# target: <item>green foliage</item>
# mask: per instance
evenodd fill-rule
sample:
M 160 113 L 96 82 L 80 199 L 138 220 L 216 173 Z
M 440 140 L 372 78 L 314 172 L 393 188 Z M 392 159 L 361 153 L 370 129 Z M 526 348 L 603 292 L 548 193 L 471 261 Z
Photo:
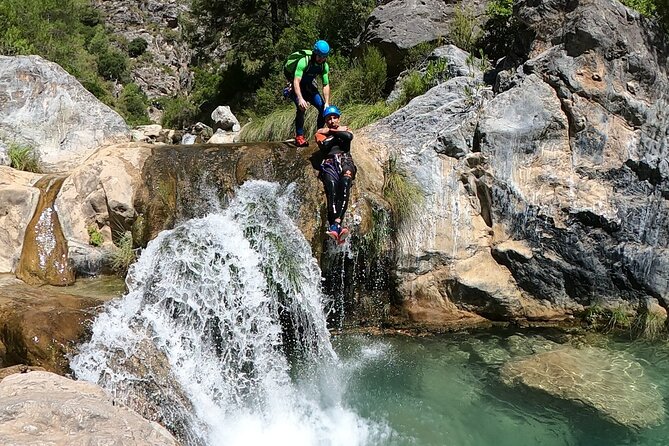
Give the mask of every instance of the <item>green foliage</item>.
M 128 231 L 123 234 L 120 237 L 115 243 L 116 248 L 111 253 L 111 268 L 120 275 L 125 275 L 127 272 L 130 266 L 136 259 L 136 254 L 133 245 L 132 233 Z
M 89 244 L 93 246 L 97 247 L 101 246 L 104 242 L 104 238 L 102 234 L 99 230 L 96 225 L 89 225 L 87 230 L 89 237 Z
M 379 51 L 375 48 L 371 47 L 366 49 L 360 58 L 353 61 L 353 62 L 343 74 L 339 85 L 333 92 L 332 102 L 343 106 L 354 103 L 363 103 L 372 104 L 378 102 L 382 97 L 382 92 L 386 81 L 387 73 L 387 65 L 385 60 Z
M 263 117 L 253 117 L 240 133 L 240 140 L 249 142 L 254 141 L 281 141 L 290 138 L 294 135 L 294 129 L 295 107 L 291 106 L 278 109 Z M 315 133 L 316 127 L 316 117 L 317 113 L 314 107 L 310 107 L 305 114 L 305 135 L 311 135 Z
M 189 99 L 183 96 L 179 96 L 172 98 L 162 98 L 160 102 L 163 110 L 163 115 L 161 123 L 163 127 L 177 129 L 183 129 L 193 122 L 198 112 L 198 110 Z
M 619 305 L 609 310 L 609 317 L 604 329 L 605 332 L 609 332 L 623 330 L 627 330 L 631 328 L 632 320 L 630 317 L 630 309 L 625 305 Z
M 147 97 L 135 83 L 128 83 L 123 89 L 119 98 L 119 110 L 125 119 L 128 125 L 133 126 L 149 124 L 150 120 L 147 113 L 148 101 Z
M 428 90 L 428 86 L 424 79 L 423 75 L 418 71 L 410 71 L 401 82 L 402 95 L 399 103 L 405 104 L 415 97 L 422 95 Z
M 246 115 L 252 115 L 251 111 L 264 115 L 282 106 L 280 93 L 283 82 L 281 71 L 285 58 L 294 51 L 311 47 L 316 39 L 325 39 L 331 44 L 332 54 L 329 61 L 333 75 L 331 79 L 335 89 L 339 88 L 342 67 L 333 62 L 336 54 L 350 54 L 369 14 L 376 5 L 374 0 L 314 0 L 309 2 L 265 0 L 259 0 L 250 3 L 244 0 L 193 0 L 192 10 L 197 16 L 198 22 L 209 27 L 206 33 L 196 33 L 197 26 L 191 26 L 189 34 L 195 47 L 214 46 L 220 34 L 226 32 L 226 40 L 233 42 L 233 47 L 226 52 L 225 69 L 220 73 L 222 80 L 218 96 L 219 103 L 226 103 L 234 109 L 244 109 Z
M 148 42 L 144 39 L 140 37 L 132 39 L 128 45 L 128 54 L 132 57 L 137 57 L 143 54 L 146 50 L 148 46 Z
M 618 332 L 622 330 L 630 330 L 632 326 L 631 310 L 628 304 L 624 303 L 616 306 L 605 306 L 600 303 L 595 303 L 586 309 L 583 315 L 583 320 L 590 326 L 595 329 L 605 333 Z
M 460 3 L 454 10 L 454 14 L 450 34 L 455 45 L 468 52 L 472 52 L 476 46 L 477 42 L 481 35 L 479 28 L 479 24 L 473 11 L 462 3 Z
M 400 106 L 406 104 L 412 99 L 425 93 L 431 88 L 448 79 L 448 68 L 446 59 L 441 58 L 429 61 L 427 66 L 423 72 L 415 70 L 410 71 L 401 81 L 401 86 L 402 94 L 397 105 Z
M 346 125 L 353 130 L 363 127 L 389 115 L 397 109 L 394 104 L 388 104 L 384 101 L 379 101 L 374 104 L 355 104 L 349 105 L 342 109 L 342 118 L 341 116 L 342 125 Z
M 372 220 L 371 228 L 365 234 L 362 239 L 361 247 L 360 251 L 365 253 L 371 261 L 380 259 L 385 252 L 389 249 L 389 245 L 392 240 L 392 230 L 390 222 L 391 220 L 389 212 L 385 209 L 378 207 L 373 207 L 371 215 Z
M 32 147 L 15 144 L 11 144 L 8 149 L 7 154 L 10 160 L 10 166 L 18 170 L 19 170 L 37 173 L 41 173 L 41 169 L 38 156 L 35 153 Z
M 364 28 L 365 23 L 371 12 L 377 5 L 375 0 L 331 0 L 329 1 L 321 1 L 317 4 L 318 16 L 315 23 L 320 35 L 324 37 L 328 42 L 342 54 L 351 54 L 356 44 L 356 39 Z
M 108 49 L 108 50 L 98 55 L 98 73 L 104 78 L 108 80 L 114 80 L 122 82 L 127 82 L 129 74 L 128 69 L 127 56 L 120 51 L 115 49 Z
M 645 310 L 638 312 L 631 327 L 636 337 L 647 340 L 652 341 L 665 337 L 667 333 L 667 328 L 664 323 L 666 319 L 659 314 L 652 311 Z
M 503 20 L 511 18 L 513 11 L 513 0 L 493 0 L 489 2 L 486 8 L 486 13 L 488 17 L 494 19 Z
M 409 49 L 404 56 L 402 65 L 408 69 L 416 68 L 424 63 L 432 52 L 438 47 L 443 45 L 441 38 L 433 42 L 423 42 Z
M 622 0 L 622 3 L 631 8 L 637 11 L 645 16 L 651 17 L 655 15 L 657 7 L 656 2 L 652 0 Z
M 413 181 L 404 170 L 399 167 L 397 160 L 395 157 L 389 159 L 388 163 L 385 167 L 385 180 L 383 188 L 384 197 L 390 205 L 391 213 L 391 225 L 395 234 L 408 222 L 415 216 L 418 208 L 424 201 L 424 196 L 420 186 Z

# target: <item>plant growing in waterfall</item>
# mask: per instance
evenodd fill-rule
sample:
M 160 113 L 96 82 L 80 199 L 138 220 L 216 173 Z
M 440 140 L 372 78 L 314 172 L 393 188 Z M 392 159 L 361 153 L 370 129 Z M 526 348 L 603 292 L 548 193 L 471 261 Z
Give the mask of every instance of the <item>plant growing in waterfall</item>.
M 96 225 L 89 225 L 87 230 L 89 237 L 89 244 L 93 246 L 97 247 L 101 246 L 104 242 L 104 238 L 102 234 L 99 230 Z
M 385 167 L 384 183 L 383 190 L 384 197 L 390 205 L 391 213 L 391 225 L 395 238 L 406 223 L 410 222 L 412 218 L 416 216 L 418 207 L 423 204 L 424 198 L 423 192 L 418 184 L 409 177 L 405 170 L 400 167 L 396 157 L 391 157 Z
M 41 173 L 42 170 L 39 161 L 39 159 L 32 147 L 16 144 L 11 144 L 8 149 L 7 154 L 10 160 L 10 166 L 18 170 L 19 170 L 37 173 Z
M 373 261 L 381 258 L 383 253 L 389 248 L 388 243 L 392 232 L 390 222 L 390 216 L 387 210 L 380 207 L 373 207 L 371 214 L 371 228 L 365 234 L 362 240 L 361 247 L 361 251 L 365 253 L 369 259 Z
M 132 233 L 127 230 L 115 243 L 115 248 L 111 253 L 111 263 L 112 269 L 120 275 L 125 275 L 127 272 L 130 266 L 136 259 L 136 253 L 133 247 Z

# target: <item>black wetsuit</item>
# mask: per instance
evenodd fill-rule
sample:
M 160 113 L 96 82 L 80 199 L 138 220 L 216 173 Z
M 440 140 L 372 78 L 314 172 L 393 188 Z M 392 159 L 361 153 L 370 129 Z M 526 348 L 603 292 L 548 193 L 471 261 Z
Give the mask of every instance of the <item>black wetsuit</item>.
M 317 139 L 319 150 L 312 158 L 312 165 L 320 172 L 319 177 L 323 183 L 327 202 L 327 217 L 329 225 L 336 224 L 336 220 L 342 221 L 348 205 L 351 186 L 356 174 L 357 170 L 350 153 L 350 147 L 353 134 L 348 131 L 334 131 L 327 135 L 317 134 Z

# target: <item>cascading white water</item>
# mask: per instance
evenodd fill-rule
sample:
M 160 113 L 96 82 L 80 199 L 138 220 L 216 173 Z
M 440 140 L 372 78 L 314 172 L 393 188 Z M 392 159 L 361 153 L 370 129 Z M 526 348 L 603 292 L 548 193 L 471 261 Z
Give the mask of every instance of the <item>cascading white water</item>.
M 308 245 L 289 215 L 290 193 L 271 183 L 255 181 L 244 184 L 225 211 L 187 222 L 161 234 L 149 244 L 128 275 L 128 294 L 108 307 L 94 322 L 92 338 L 70 362 L 77 378 L 97 382 L 145 416 L 163 422 L 187 445 L 350 445 L 376 443 L 385 432 L 341 405 L 343 386 L 338 377 L 339 364 L 327 331 L 320 288 L 321 274 Z

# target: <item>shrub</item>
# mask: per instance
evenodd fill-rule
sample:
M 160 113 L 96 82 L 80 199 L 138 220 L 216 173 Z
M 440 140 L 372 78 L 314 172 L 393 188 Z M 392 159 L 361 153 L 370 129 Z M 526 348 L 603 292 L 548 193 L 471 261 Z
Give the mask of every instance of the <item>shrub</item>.
M 393 104 L 388 104 L 384 101 L 380 101 L 374 104 L 359 104 L 349 105 L 342 109 L 342 124 L 348 126 L 353 130 L 361 128 L 386 116 L 387 116 L 396 110 L 396 106 Z
M 400 100 L 401 105 L 408 103 L 412 99 L 423 94 L 428 90 L 427 85 L 423 76 L 419 71 L 412 71 L 403 78 L 401 84 L 402 94 Z
M 172 98 L 162 98 L 159 102 L 163 109 L 162 126 L 166 128 L 183 129 L 194 122 L 198 112 L 198 109 L 194 106 L 190 100 L 183 96 L 179 96 Z
M 451 31 L 450 35 L 455 45 L 468 52 L 472 52 L 474 49 L 477 42 L 481 35 L 476 18 L 472 10 L 461 3 L 455 8 L 454 12 L 453 21 L 451 25 Z
M 37 173 L 41 173 L 41 169 L 38 156 L 35 153 L 32 147 L 15 144 L 10 144 L 7 154 L 10 160 L 10 166 L 18 170 L 19 170 Z
M 148 44 L 146 40 L 140 37 L 136 37 L 128 45 L 128 53 L 132 58 L 137 57 L 141 55 L 147 50 Z
M 364 103 L 373 104 L 381 99 L 387 76 L 387 65 L 385 60 L 377 48 L 370 47 L 365 50 L 360 58 L 354 61 L 349 68 L 345 70 L 339 84 L 333 93 L 332 102 L 342 106 L 353 103 Z
M 252 117 L 250 122 L 245 126 L 240 135 L 240 140 L 248 142 L 257 141 L 281 141 L 290 138 L 294 135 L 294 130 L 295 108 L 291 106 L 278 109 L 263 117 Z M 313 135 L 316 130 L 316 123 L 317 113 L 314 107 L 310 107 L 307 111 L 305 117 L 305 124 L 304 128 L 306 136 Z
M 399 167 L 396 158 L 391 157 L 385 167 L 385 174 L 383 190 L 384 197 L 390 205 L 391 213 L 391 224 L 396 236 L 401 228 L 415 216 L 418 207 L 423 203 L 424 199 L 423 193 L 419 185 L 412 180 L 404 170 Z
M 148 100 L 146 96 L 136 84 L 130 83 L 124 87 L 119 98 L 119 109 L 124 117 L 129 126 L 133 126 L 149 124 L 150 120 L 147 112 Z
M 108 80 L 115 80 L 123 82 L 128 78 L 128 70 L 127 57 L 119 51 L 115 49 L 110 49 L 98 55 L 97 64 L 98 62 L 98 73 L 104 78 Z
M 136 259 L 136 254 L 133 245 L 132 235 L 130 231 L 126 231 L 115 243 L 116 248 L 111 251 L 111 263 L 112 269 L 120 275 L 125 275 L 127 272 L 130 266 Z

